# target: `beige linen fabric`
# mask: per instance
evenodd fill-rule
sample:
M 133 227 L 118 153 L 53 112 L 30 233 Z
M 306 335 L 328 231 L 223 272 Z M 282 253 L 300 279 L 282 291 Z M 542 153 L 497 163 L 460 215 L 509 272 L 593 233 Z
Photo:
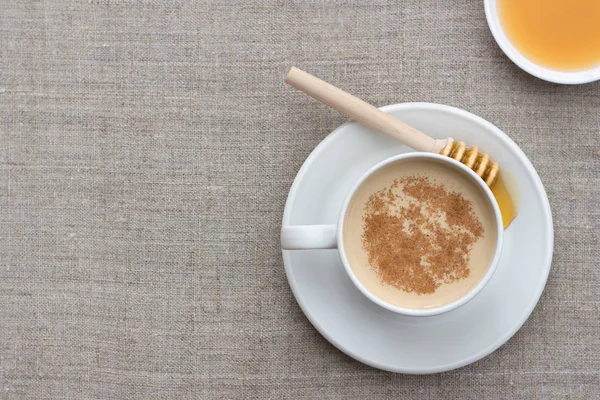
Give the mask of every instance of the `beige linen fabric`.
M 336 1 L 175 1 L 141 0 L 39 1 L 3 0 L 0 11 L 0 399 L 108 398 L 383 399 L 505 399 L 599 398 L 600 388 L 600 144 L 600 85 L 560 86 L 540 81 L 519 70 L 498 49 L 487 28 L 481 0 Z M 487 358 L 465 368 L 432 376 L 405 376 L 374 370 L 342 354 L 318 334 L 298 308 L 285 278 L 278 241 L 281 217 L 288 189 L 308 153 L 345 118 L 284 85 L 283 77 L 292 63 L 378 105 L 409 101 L 431 101 L 460 107 L 480 115 L 506 131 L 531 159 L 545 184 L 553 211 L 556 237 L 553 267 L 544 295 L 528 322 L 505 346 Z

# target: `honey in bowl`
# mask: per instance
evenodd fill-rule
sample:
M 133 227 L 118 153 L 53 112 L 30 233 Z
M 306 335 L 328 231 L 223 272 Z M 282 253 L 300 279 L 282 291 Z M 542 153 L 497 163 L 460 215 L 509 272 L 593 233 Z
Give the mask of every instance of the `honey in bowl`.
M 519 51 L 527 58 L 539 65 L 553 70 L 568 71 L 584 70 L 600 65 L 600 0 L 498 0 L 498 10 L 502 26 L 508 38 Z

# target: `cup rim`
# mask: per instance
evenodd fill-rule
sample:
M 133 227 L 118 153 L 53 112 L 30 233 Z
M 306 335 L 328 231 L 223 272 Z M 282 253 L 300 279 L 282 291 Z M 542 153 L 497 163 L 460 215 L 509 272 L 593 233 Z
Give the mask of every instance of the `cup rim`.
M 487 284 L 491 279 L 497 268 L 502 250 L 504 229 L 498 204 L 490 189 L 480 177 L 472 170 L 454 159 L 434 153 L 412 152 L 389 157 L 369 169 L 355 184 L 346 197 L 339 216 L 336 235 L 337 245 L 343 265 L 348 275 L 356 287 L 370 300 L 382 307 L 395 313 L 410 316 L 432 316 L 449 312 L 462 306 L 474 298 Z M 497 232 L 496 246 L 493 257 L 486 273 L 474 288 L 465 295 L 451 303 L 438 307 L 427 309 L 413 309 L 398 306 L 385 301 L 374 295 L 362 284 L 353 271 L 347 258 L 343 241 L 343 229 L 346 212 L 351 200 L 362 183 L 376 171 L 391 163 L 407 159 L 426 159 L 437 160 L 450 165 L 466 173 L 477 186 L 481 187 L 493 209 Z
M 588 83 L 600 80 L 600 65 L 588 69 L 575 71 L 563 71 L 550 69 L 542 66 L 532 61 L 521 53 L 512 43 L 505 33 L 501 23 L 497 6 L 498 0 L 484 0 L 484 5 L 487 22 L 490 30 L 495 40 L 500 48 L 511 61 L 526 72 L 540 79 L 559 84 L 566 84 L 571 85 Z

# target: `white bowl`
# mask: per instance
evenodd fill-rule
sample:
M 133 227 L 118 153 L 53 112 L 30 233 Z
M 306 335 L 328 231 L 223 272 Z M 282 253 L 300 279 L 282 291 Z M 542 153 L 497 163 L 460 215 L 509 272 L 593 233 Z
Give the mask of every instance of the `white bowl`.
M 486 17 L 490 29 L 496 41 L 505 54 L 519 67 L 530 74 L 546 81 L 562 84 L 578 84 L 587 83 L 600 80 L 600 65 L 593 68 L 579 71 L 563 71 L 553 70 L 539 65 L 533 62 L 523 55 L 511 42 L 506 35 L 501 24 L 497 6 L 498 0 L 484 0 Z

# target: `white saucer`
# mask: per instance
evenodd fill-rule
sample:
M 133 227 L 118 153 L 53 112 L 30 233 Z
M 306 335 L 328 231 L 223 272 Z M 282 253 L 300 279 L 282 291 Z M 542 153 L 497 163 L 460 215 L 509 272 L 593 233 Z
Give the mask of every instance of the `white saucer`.
M 491 281 L 478 296 L 461 308 L 442 315 L 430 317 L 408 317 L 395 314 L 372 303 L 353 285 L 343 268 L 337 250 L 283 251 L 283 259 L 288 280 L 295 297 L 306 316 L 320 333 L 340 350 L 359 361 L 377 368 L 395 372 L 419 374 L 434 373 L 455 369 L 478 360 L 494 351 L 512 337 L 530 315 L 542 292 L 550 270 L 553 247 L 553 228 L 550 207 L 544 188 L 533 166 L 516 144 L 492 124 L 468 112 L 451 107 L 427 103 L 406 103 L 381 108 L 435 138 L 452 137 L 480 147 L 500 164 L 510 190 L 519 200 L 519 215 L 505 232 L 503 253 L 497 270 Z M 283 224 L 335 224 L 345 196 L 355 181 L 369 168 L 384 159 L 396 154 L 412 151 L 396 142 L 357 123 L 350 123 L 341 126 L 322 141 L 305 161 L 291 188 L 284 211 Z

